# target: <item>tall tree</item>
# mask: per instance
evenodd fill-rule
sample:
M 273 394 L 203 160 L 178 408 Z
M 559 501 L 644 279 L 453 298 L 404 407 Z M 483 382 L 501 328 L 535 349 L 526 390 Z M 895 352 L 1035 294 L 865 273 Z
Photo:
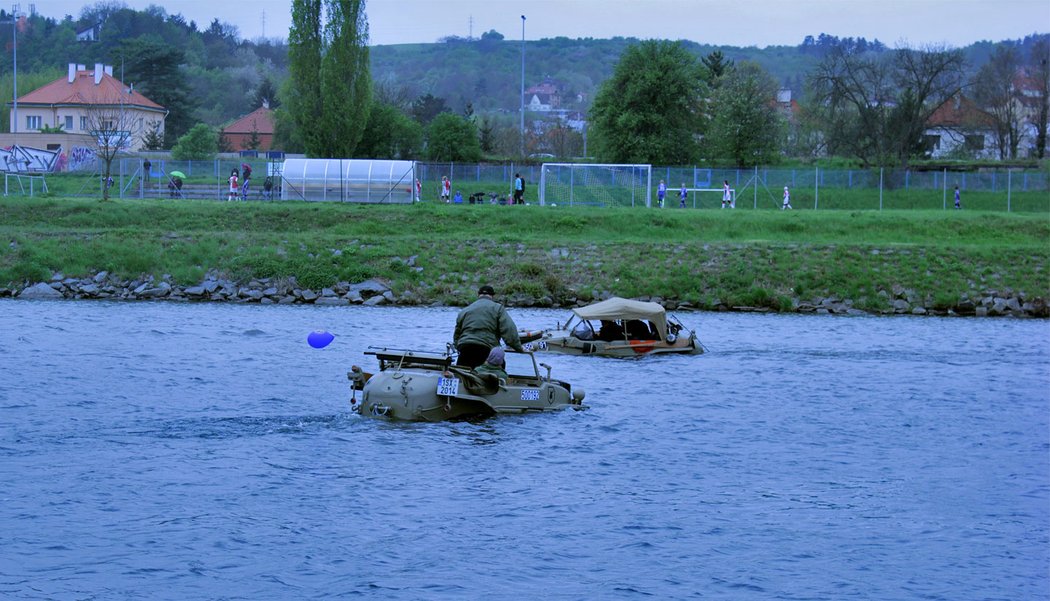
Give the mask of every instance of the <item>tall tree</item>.
M 370 113 L 368 124 L 356 151 L 355 157 L 365 158 L 410 160 L 416 158 L 422 148 L 423 136 L 423 128 L 395 106 L 380 102 L 375 102 Z
M 821 125 L 826 137 L 826 147 L 829 154 L 858 157 L 866 166 L 879 161 L 887 154 L 885 148 L 885 116 L 891 103 L 892 89 L 888 62 L 877 57 L 852 54 L 837 46 L 828 47 L 818 43 L 822 48 L 827 48 L 825 57 L 810 77 L 812 113 Z
M 216 130 L 204 124 L 196 124 L 184 135 L 180 137 L 172 149 L 172 158 L 176 160 L 209 160 L 214 158 L 219 146 L 219 135 Z
M 1020 66 L 1020 57 L 1013 47 L 1000 45 L 996 47 L 990 60 L 980 68 L 974 82 L 974 95 L 977 103 L 992 116 L 994 131 L 1000 159 L 1016 158 L 1024 125 L 1021 110 L 1021 95 L 1014 82 Z
M 412 116 L 418 121 L 424 125 L 428 125 L 436 116 L 450 110 L 447 106 L 444 98 L 435 97 L 433 94 L 428 93 L 418 97 L 412 104 L 411 111 Z
M 262 106 L 266 106 L 272 109 L 276 109 L 281 103 L 277 97 L 277 90 L 272 80 L 268 77 L 264 77 L 257 88 L 253 96 L 251 109 L 254 109 Z
M 940 46 L 929 46 L 921 49 L 899 48 L 893 54 L 896 87 L 898 100 L 893 116 L 900 125 L 900 129 L 890 142 L 892 157 L 904 165 L 916 154 L 916 149 L 922 148 L 922 139 L 930 117 L 943 104 L 962 92 L 964 83 L 965 57 L 961 50 L 953 50 Z M 905 98 L 912 102 L 904 103 Z
M 476 126 L 464 117 L 450 113 L 440 113 L 430 124 L 427 131 L 427 155 L 430 160 L 442 161 L 478 162 L 481 158 L 481 150 Z
M 593 127 L 592 132 L 597 144 L 597 154 L 601 160 L 613 162 L 641 162 L 665 164 L 686 164 L 699 159 L 698 137 L 703 131 L 702 101 L 705 91 L 703 68 L 694 56 L 679 42 L 649 40 L 628 47 L 621 56 L 612 76 L 602 85 L 595 98 L 591 111 Z
M 288 115 L 295 130 L 295 136 L 310 153 L 323 145 L 324 140 L 322 119 L 324 106 L 319 77 L 322 54 L 322 39 L 321 0 L 294 0 L 292 4 L 292 21 L 289 33 L 289 78 L 284 88 L 286 100 L 283 113 Z M 282 125 L 288 125 L 287 119 Z
M 134 84 L 135 88 L 150 99 L 168 109 L 168 116 L 165 121 L 165 146 L 170 147 L 181 136 L 189 130 L 193 119 L 192 114 L 195 108 L 188 91 L 187 81 L 179 67 L 184 61 L 184 54 L 180 49 L 153 38 L 145 36 L 124 41 L 115 51 L 117 57 L 123 61 L 123 83 Z
M 1035 154 L 1040 160 L 1046 157 L 1048 130 L 1050 126 L 1050 36 L 1042 36 L 1034 45 L 1031 52 L 1030 69 L 1035 79 L 1038 90 L 1038 103 L 1032 123 L 1036 131 Z
M 714 113 L 709 136 L 711 154 L 719 158 L 731 159 L 739 166 L 747 167 L 771 162 L 776 156 L 782 138 L 783 124 L 775 104 L 777 88 L 776 81 L 755 63 L 743 63 L 727 73 L 713 98 Z
M 896 162 L 906 163 L 921 146 L 921 139 L 929 118 L 937 108 L 961 91 L 964 57 L 960 51 L 935 48 L 920 50 L 902 48 L 889 55 L 876 53 L 863 53 L 848 45 L 840 45 L 829 51 L 810 78 L 812 111 L 819 116 L 827 136 L 828 151 L 833 154 L 855 156 L 866 165 Z
M 291 85 L 288 90 L 286 109 L 293 120 L 308 154 L 319 157 L 351 157 L 366 125 L 371 101 L 371 82 L 368 59 L 368 32 L 363 0 L 292 0 L 292 25 L 289 32 L 289 62 Z M 324 7 L 326 20 L 321 18 Z
M 720 50 L 716 50 L 701 59 L 708 72 L 708 84 L 713 87 L 717 87 L 721 78 L 734 69 L 734 62 L 726 58 Z
M 367 19 L 364 0 L 326 0 L 328 20 L 325 27 L 324 44 L 321 66 L 321 85 L 325 108 L 324 119 L 326 123 L 327 145 L 325 155 L 335 157 L 352 157 L 367 124 L 371 102 L 372 84 L 370 74 Z

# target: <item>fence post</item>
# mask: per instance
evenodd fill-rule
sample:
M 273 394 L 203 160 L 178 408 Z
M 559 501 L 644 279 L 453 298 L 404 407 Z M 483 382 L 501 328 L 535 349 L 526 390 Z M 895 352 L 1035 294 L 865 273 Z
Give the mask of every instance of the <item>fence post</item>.
M 1007 186 L 1007 190 L 1008 194 L 1007 199 L 1008 200 L 1007 205 L 1007 209 L 1008 213 L 1011 212 L 1011 192 L 1012 192 L 1011 188 L 1012 180 L 1011 182 L 1012 174 L 1012 170 L 1008 168 L 1007 173 L 1008 177 Z
M 883 176 L 884 168 L 880 168 L 879 196 L 880 200 L 879 205 L 879 210 L 882 211 L 883 209 Z
M 756 164 L 754 171 L 754 187 L 753 191 L 754 203 L 754 209 L 757 210 L 757 197 L 758 175 L 758 169 Z
M 942 196 L 942 210 L 946 210 L 947 206 L 946 202 L 947 194 L 947 181 L 946 168 L 943 169 L 942 186 L 943 193 Z
M 819 167 L 815 167 L 814 178 L 815 185 L 815 189 L 814 210 L 818 209 L 819 191 Z

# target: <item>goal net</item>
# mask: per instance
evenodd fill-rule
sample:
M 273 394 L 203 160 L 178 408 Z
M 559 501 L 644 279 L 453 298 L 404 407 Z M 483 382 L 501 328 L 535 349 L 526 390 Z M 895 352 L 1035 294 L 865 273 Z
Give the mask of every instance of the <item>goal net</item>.
M 541 205 L 632 206 L 651 206 L 652 183 L 651 164 L 600 164 L 544 163 L 541 169 L 539 188 L 539 201 Z

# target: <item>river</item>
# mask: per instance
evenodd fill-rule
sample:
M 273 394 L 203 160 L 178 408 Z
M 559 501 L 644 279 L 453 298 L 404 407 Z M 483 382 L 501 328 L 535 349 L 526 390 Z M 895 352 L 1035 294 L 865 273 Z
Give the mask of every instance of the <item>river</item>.
M 636 599 L 1047 599 L 1050 591 L 1050 323 L 1038 320 L 679 313 L 710 349 L 706 355 L 623 360 L 546 355 L 555 375 L 587 391 L 588 410 L 441 424 L 390 423 L 351 414 L 345 373 L 353 363 L 376 367 L 363 353 L 371 343 L 438 350 L 451 338 L 455 308 L 385 308 L 3 300 L 0 311 L 0 599 Z M 560 311 L 510 310 L 522 327 L 550 326 L 567 315 Z M 324 329 L 337 336 L 321 351 L 305 343 L 308 332 Z

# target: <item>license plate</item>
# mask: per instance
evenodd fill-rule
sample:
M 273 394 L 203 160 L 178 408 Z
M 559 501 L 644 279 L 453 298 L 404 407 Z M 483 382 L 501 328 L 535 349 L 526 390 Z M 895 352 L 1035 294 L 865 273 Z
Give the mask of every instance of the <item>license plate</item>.
M 539 401 L 539 389 L 523 389 L 521 392 L 521 401 Z
M 450 378 L 440 377 L 438 381 L 437 394 L 441 396 L 454 396 L 458 395 L 459 381 L 457 378 Z

